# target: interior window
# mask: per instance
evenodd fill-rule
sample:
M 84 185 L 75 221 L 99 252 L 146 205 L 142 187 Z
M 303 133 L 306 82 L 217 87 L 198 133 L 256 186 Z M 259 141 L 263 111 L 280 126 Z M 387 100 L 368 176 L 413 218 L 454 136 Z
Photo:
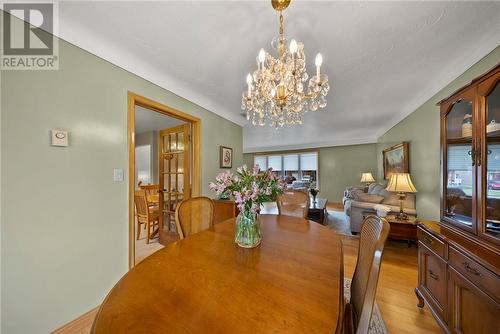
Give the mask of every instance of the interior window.
M 273 168 L 273 171 L 277 176 L 285 178 L 287 184 L 291 185 L 295 182 L 305 187 L 309 186 L 311 182 L 315 181 L 318 188 L 319 186 L 318 157 L 318 152 L 297 152 L 297 153 L 265 155 L 254 155 L 254 164 L 259 166 L 262 170 L 269 168 Z
M 273 169 L 273 173 L 277 176 L 282 176 L 282 156 L 280 155 L 275 155 L 271 156 L 268 156 L 268 168 L 272 168 Z
M 315 181 L 318 182 L 318 152 L 309 152 L 308 153 L 304 153 L 300 155 L 301 180 L 311 182 Z
M 254 159 L 254 165 L 258 165 L 259 166 L 261 170 L 265 170 L 268 168 L 267 165 L 267 156 L 255 156 Z
M 299 155 L 297 154 L 291 154 L 287 155 L 283 155 L 283 164 L 284 176 L 286 179 L 287 184 L 292 184 L 294 180 L 295 181 L 299 179 Z

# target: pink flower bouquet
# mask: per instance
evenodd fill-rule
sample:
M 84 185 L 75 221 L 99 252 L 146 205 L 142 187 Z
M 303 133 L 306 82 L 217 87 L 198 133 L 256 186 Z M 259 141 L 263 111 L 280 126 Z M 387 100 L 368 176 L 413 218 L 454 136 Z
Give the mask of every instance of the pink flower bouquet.
M 226 196 L 235 200 L 237 206 L 240 212 L 236 222 L 236 243 L 241 246 L 248 248 L 257 246 L 261 239 L 259 221 L 258 223 L 257 214 L 261 204 L 265 202 L 275 201 L 277 196 L 282 193 L 285 186 L 284 181 L 276 176 L 273 172 L 271 168 L 265 171 L 261 171 L 258 165 L 249 170 L 244 164 L 242 167 L 238 168 L 235 175 L 228 171 L 218 175 L 215 182 L 211 182 L 209 186 L 213 190 L 220 196 Z

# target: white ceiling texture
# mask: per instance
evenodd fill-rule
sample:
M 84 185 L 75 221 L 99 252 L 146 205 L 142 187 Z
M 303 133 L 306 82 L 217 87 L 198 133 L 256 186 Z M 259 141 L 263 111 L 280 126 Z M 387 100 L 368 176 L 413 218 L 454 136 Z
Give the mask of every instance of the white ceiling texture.
M 241 115 L 241 92 L 246 89 L 245 75 L 255 68 L 255 58 L 261 46 L 272 52 L 270 42 L 277 33 L 277 17 L 268 0 L 262 1 L 249 1 L 75 2 L 61 2 L 59 6 L 59 34 L 62 38 L 240 125 L 244 126 L 244 148 L 246 152 L 366 143 L 371 143 L 433 95 L 500 44 L 500 2 L 347 2 L 294 0 L 285 13 L 285 32 L 288 37 L 304 42 L 309 73 L 314 72 L 314 57 L 317 52 L 323 53 L 322 73 L 329 75 L 331 88 L 326 108 L 306 115 L 303 125 L 278 130 L 251 126 Z

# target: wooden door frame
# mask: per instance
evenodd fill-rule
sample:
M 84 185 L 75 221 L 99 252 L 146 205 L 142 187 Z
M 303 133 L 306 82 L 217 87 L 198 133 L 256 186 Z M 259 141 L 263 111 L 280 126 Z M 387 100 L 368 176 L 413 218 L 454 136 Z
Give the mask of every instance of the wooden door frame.
M 198 118 L 155 101 L 129 91 L 128 96 L 128 162 L 129 171 L 128 175 L 129 181 L 129 257 L 129 268 L 135 267 L 135 217 L 134 202 L 135 180 L 135 107 L 140 106 L 153 111 L 190 123 L 192 127 L 192 157 L 191 192 L 192 196 L 200 196 L 201 192 L 201 158 L 200 153 L 201 135 L 201 120 Z

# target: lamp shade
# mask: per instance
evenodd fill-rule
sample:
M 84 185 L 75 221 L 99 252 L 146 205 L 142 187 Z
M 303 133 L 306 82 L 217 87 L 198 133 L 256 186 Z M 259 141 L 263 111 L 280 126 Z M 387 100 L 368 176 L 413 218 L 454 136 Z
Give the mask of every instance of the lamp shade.
M 395 173 L 391 175 L 390 179 L 386 188 L 386 190 L 393 192 L 411 193 L 415 193 L 418 191 L 417 190 L 413 184 L 409 173 Z
M 368 173 L 362 173 L 361 181 L 360 182 L 364 183 L 375 182 L 375 180 L 370 172 L 366 172 Z

